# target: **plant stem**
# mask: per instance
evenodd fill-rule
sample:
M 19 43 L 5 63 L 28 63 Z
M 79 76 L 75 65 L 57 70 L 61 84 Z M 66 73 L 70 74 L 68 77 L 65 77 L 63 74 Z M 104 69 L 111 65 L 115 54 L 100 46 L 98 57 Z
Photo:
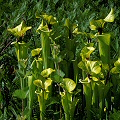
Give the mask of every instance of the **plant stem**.
M 48 69 L 46 68 L 50 67 L 49 61 L 48 57 L 50 57 L 50 41 L 48 33 L 42 32 L 41 33 L 41 39 L 42 53 L 43 63 L 44 69 Z
M 33 84 L 33 80 L 34 80 L 33 76 L 28 76 L 28 80 L 29 92 L 28 104 L 29 108 L 29 116 L 28 120 L 31 120 L 32 114 L 32 107 L 34 95 L 35 90 L 35 86 Z
M 60 120 L 62 117 L 62 110 L 60 105 Z M 58 71 L 60 74 L 59 62 L 56 67 L 58 66 Z M 59 86 L 59 94 L 60 92 L 60 84 Z
M 24 116 L 24 100 L 22 100 L 22 116 Z
M 65 98 L 67 105 L 66 103 L 67 111 L 63 111 L 65 112 L 65 120 L 70 120 L 70 116 L 69 111 L 70 111 L 69 104 L 70 101 L 68 101 L 68 94 L 70 93 L 65 92 L 66 95 Z
M 78 81 L 78 64 L 77 59 L 73 61 L 74 73 L 74 80 L 76 83 L 77 85 Z
M 83 91 L 85 96 L 86 102 L 87 116 L 87 120 L 91 120 L 91 113 L 90 109 L 91 111 L 92 99 L 92 91 L 91 82 L 89 83 L 83 83 Z M 86 75 L 84 71 L 82 71 L 83 81 L 85 79 Z
M 84 89 L 83 87 L 86 100 L 86 104 L 87 114 L 87 120 L 91 120 L 91 113 L 90 109 L 91 111 L 92 98 L 91 84 L 90 83 L 86 83 L 83 85 Z

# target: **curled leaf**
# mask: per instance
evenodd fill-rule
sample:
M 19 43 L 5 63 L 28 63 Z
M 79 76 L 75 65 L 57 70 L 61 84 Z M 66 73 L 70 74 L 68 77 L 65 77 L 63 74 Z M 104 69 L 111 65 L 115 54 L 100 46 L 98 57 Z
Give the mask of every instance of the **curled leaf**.
M 95 49 L 94 47 L 87 47 L 85 46 L 82 50 L 80 56 L 81 54 L 82 60 L 89 59 L 91 54 Z
M 78 63 L 78 67 L 84 71 L 88 70 L 86 68 L 85 62 L 82 61 Z
M 63 86 L 69 93 L 73 91 L 75 89 L 76 85 L 76 84 L 72 79 L 68 78 L 64 78 L 63 81 Z
M 45 26 L 42 19 L 42 23 L 41 23 L 36 31 L 36 32 L 40 33 L 43 32 L 47 32 L 48 33 L 52 31 L 50 29 L 49 31 L 47 24 Z
M 34 56 L 39 55 L 42 49 L 43 48 L 37 48 L 31 51 L 32 56 Z
M 49 78 L 45 81 L 44 86 L 45 84 L 45 89 L 46 91 L 51 84 L 52 84 L 52 80 Z
M 100 66 L 101 64 L 99 62 L 95 61 L 87 61 L 87 65 L 89 66 L 91 72 L 95 74 L 99 74 L 101 71 L 101 67 Z
M 120 73 L 120 58 L 118 58 L 118 59 L 114 64 L 115 68 L 114 66 L 111 70 L 111 72 L 115 74 Z
M 120 58 L 118 58 L 118 59 L 114 64 L 115 67 L 119 67 L 120 69 Z
M 53 24 L 57 23 L 56 18 L 51 15 L 44 14 L 42 15 L 35 16 L 38 18 L 42 18 L 45 22 L 49 24 Z
M 36 80 L 33 82 L 35 86 L 36 85 L 37 87 L 41 87 L 42 89 L 42 81 L 38 79 L 39 80 Z
M 8 29 L 8 31 L 10 31 L 14 36 L 19 37 L 23 37 L 25 35 L 26 31 L 32 28 L 33 27 L 26 27 L 23 21 L 22 20 L 21 24 L 12 29 Z
M 93 30 L 98 30 L 99 28 L 103 28 L 105 23 L 106 22 L 102 19 L 98 20 L 92 20 L 90 23 L 90 29 Z
M 110 12 L 104 20 L 106 22 L 113 22 L 115 18 L 114 11 L 114 9 L 112 7 Z
M 41 74 L 43 77 L 47 77 L 53 72 L 54 72 L 56 71 L 51 68 L 49 68 L 44 70 L 41 72 Z

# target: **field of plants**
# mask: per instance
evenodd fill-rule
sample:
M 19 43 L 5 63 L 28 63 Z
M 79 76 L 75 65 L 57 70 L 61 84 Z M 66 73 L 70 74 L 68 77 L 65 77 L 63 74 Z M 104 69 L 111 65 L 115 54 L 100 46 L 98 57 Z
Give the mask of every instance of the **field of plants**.
M 47 0 L 0 0 L 0 77 L 0 120 L 120 120 L 120 46 L 120 0 Z

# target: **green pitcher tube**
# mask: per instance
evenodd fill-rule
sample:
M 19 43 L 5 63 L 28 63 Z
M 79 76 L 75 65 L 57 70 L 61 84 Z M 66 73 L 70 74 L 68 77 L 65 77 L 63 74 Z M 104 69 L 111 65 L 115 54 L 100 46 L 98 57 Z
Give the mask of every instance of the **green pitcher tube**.
M 29 110 L 29 116 L 28 120 L 31 120 L 32 116 L 32 108 L 34 96 L 35 89 L 35 85 L 33 84 L 34 78 L 33 76 L 28 76 L 28 80 L 29 92 L 28 102 Z
M 92 98 L 92 92 L 91 83 L 84 83 L 83 86 L 83 88 L 86 100 L 86 104 L 87 114 L 87 119 L 85 120 L 91 120 L 91 112 Z
M 25 42 L 19 43 L 21 42 L 14 42 L 11 44 L 14 44 L 16 51 L 16 53 L 18 61 L 20 61 L 20 59 L 25 59 L 23 60 L 27 59 L 28 56 L 27 51 L 28 47 L 26 43 Z
M 50 44 L 49 33 L 45 32 L 41 32 L 41 41 L 42 51 L 42 55 L 43 59 L 44 69 L 50 68 L 49 67 L 50 63 L 49 65 L 49 59 L 48 59 L 50 56 Z
M 98 40 L 99 44 L 99 51 L 101 59 L 104 64 L 108 64 L 109 66 L 110 62 L 110 34 L 103 34 L 101 35 L 97 35 Z

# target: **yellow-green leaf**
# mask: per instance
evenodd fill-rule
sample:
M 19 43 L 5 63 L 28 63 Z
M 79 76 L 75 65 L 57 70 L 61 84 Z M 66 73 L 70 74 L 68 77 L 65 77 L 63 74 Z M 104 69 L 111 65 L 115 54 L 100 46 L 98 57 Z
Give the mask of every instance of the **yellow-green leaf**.
M 51 84 L 52 84 L 52 80 L 49 78 L 45 81 L 44 86 L 45 84 L 45 89 L 46 91 Z
M 12 34 L 17 37 L 23 37 L 25 35 L 26 31 L 32 28 L 33 27 L 26 27 L 23 21 L 22 21 L 20 25 L 16 26 L 16 27 L 11 29 L 11 28 L 7 30 L 11 32 L 11 34 Z
M 106 22 L 102 19 L 98 20 L 92 20 L 90 23 L 90 29 L 93 30 L 98 30 L 98 28 L 103 28 L 105 23 Z
M 68 78 L 64 78 L 63 80 L 64 84 L 64 88 L 70 93 L 71 92 L 75 89 L 76 85 L 76 84 L 72 79 Z
M 49 24 L 53 24 L 57 23 L 56 18 L 51 15 L 44 14 L 42 15 L 37 15 L 36 18 L 42 18 L 45 22 Z
M 51 32 L 51 30 L 49 31 L 47 23 L 46 25 L 43 24 L 43 20 L 42 22 L 36 31 L 36 32 L 41 33 L 41 31 L 44 32 L 49 32 L 47 33 Z
M 120 68 L 120 58 L 118 58 L 118 59 L 114 64 L 115 66 Z
M 42 81 L 38 79 L 33 82 L 35 86 L 36 85 L 37 87 L 41 87 L 42 89 Z
M 80 80 L 79 79 L 80 83 L 87 84 L 90 82 L 89 78 L 87 76 L 84 80 Z
M 98 74 L 101 72 L 101 67 L 99 65 L 95 65 L 97 66 L 94 66 L 91 70 L 93 73 Z
M 120 69 L 117 67 L 115 67 L 111 69 L 111 72 L 115 74 L 116 74 L 120 73 Z
M 101 65 L 99 62 L 95 61 L 87 61 L 88 71 L 90 73 L 98 74 L 102 71 L 101 70 L 100 64 Z
M 39 55 L 42 49 L 43 48 L 37 48 L 31 51 L 32 56 L 34 56 Z
M 114 9 L 112 7 L 110 12 L 104 20 L 106 22 L 113 22 L 115 18 L 114 11 Z
M 94 81 L 98 81 L 98 78 L 94 77 L 92 77 L 93 82 Z
M 78 67 L 84 71 L 88 71 L 87 70 L 85 63 L 85 62 L 82 61 L 78 63 Z
M 40 16 L 50 24 L 54 24 L 58 21 L 55 20 L 57 19 L 51 15 L 42 15 Z
M 41 72 L 41 74 L 43 77 L 47 77 L 53 72 L 54 72 L 56 71 L 51 68 L 49 68 L 44 70 Z
M 114 64 L 115 68 L 114 66 L 111 70 L 111 72 L 115 74 L 120 73 L 120 58 L 118 58 L 118 59 Z
M 95 49 L 94 47 L 87 47 L 85 46 L 82 50 L 80 56 L 81 54 L 82 60 L 87 59 L 89 59 L 91 54 Z

